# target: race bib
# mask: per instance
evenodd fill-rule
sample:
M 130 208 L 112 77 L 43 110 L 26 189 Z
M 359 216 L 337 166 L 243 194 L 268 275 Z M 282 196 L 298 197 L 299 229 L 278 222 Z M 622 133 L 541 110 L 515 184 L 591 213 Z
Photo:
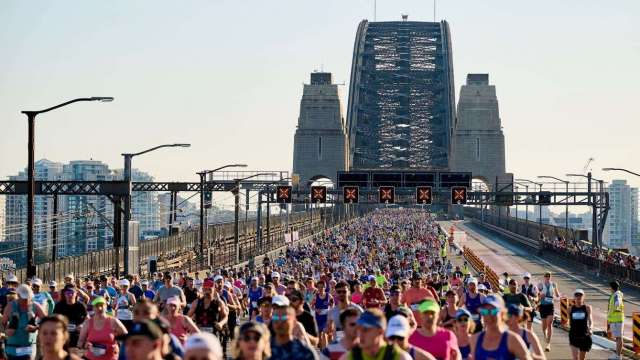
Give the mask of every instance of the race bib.
M 575 320 L 584 320 L 586 317 L 586 313 L 584 312 L 576 312 L 572 313 L 572 319 Z
M 200 327 L 200 330 L 203 332 L 209 333 L 213 333 L 214 329 L 213 327 Z
M 106 346 L 98 344 L 92 344 L 92 346 L 91 353 L 95 356 L 102 356 L 106 354 Z
M 316 314 L 319 315 L 327 315 L 328 313 L 328 309 L 318 309 L 317 311 L 316 309 Z
M 251 305 L 253 308 L 257 308 L 258 307 L 257 302 L 258 301 L 253 301 L 252 300 Z
M 545 297 L 545 302 L 549 303 L 553 303 L 554 298 L 552 297 Z
M 344 337 L 344 331 L 336 331 L 336 340 L 339 341 Z
M 67 327 L 68 332 L 75 332 L 76 330 L 76 324 L 70 323 L 69 323 Z
M 31 356 L 32 352 L 32 347 L 30 346 L 26 346 L 28 347 L 17 347 L 16 350 L 16 356 L 20 357 L 21 356 Z
M 479 314 L 472 314 L 471 317 L 474 321 L 478 321 L 480 318 Z

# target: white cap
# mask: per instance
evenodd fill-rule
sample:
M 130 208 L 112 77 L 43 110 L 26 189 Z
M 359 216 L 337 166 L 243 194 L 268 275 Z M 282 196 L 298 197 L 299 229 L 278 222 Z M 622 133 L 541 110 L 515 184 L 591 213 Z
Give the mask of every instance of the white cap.
M 410 326 L 409 322 L 407 318 L 401 315 L 394 315 L 389 321 L 387 325 L 386 334 L 387 338 L 395 336 L 406 338 L 409 336 L 410 330 Z
M 49 282 L 49 287 L 55 287 L 57 286 L 57 282 L 53 280 Z
M 524 278 L 528 278 L 531 279 L 531 274 L 529 272 L 525 272 L 522 277 Z
M 150 283 L 146 280 L 142 280 L 141 283 L 141 285 L 147 285 Z
M 68 278 L 72 279 L 70 280 L 73 281 L 74 281 L 75 277 L 74 277 L 73 273 L 68 273 L 70 274 L 65 275 L 65 279 Z
M 485 290 L 487 290 L 486 286 L 483 284 L 479 284 L 478 287 L 478 291 Z
M 278 277 L 276 278 L 280 278 L 280 274 L 279 273 L 274 271 L 274 272 L 271 273 L 271 277 L 273 278 Z
M 272 298 L 272 304 L 278 306 L 288 306 L 290 305 L 290 301 L 289 300 L 286 296 L 282 295 L 277 295 Z
M 20 299 L 30 299 L 33 297 L 33 293 L 30 287 L 25 284 L 21 284 L 21 285 L 17 287 L 16 291 Z
M 220 275 L 216 275 L 213 280 L 215 281 L 213 282 L 216 282 L 220 280 L 224 280 L 224 278 Z
M 213 357 L 211 358 L 218 360 L 223 358 L 223 354 L 221 345 L 218 339 L 215 335 L 207 333 L 201 332 L 192 335 L 188 337 L 184 345 L 185 355 L 192 350 L 207 350 L 212 353 Z
M 230 289 L 234 287 L 233 286 L 230 282 L 226 281 L 228 282 L 225 282 L 223 286 Z
M 119 282 L 119 286 L 125 286 L 129 287 L 130 285 L 130 283 L 128 279 L 121 279 Z
M 477 285 L 478 285 L 478 279 L 473 277 L 469 277 L 467 280 L 467 284 L 469 284 L 473 283 Z
M 580 289 L 576 289 L 574 292 L 574 294 L 582 294 L 584 297 L 585 292 L 584 294 L 584 290 Z
M 38 286 L 42 286 L 43 283 L 41 279 L 37 278 L 33 278 L 32 280 L 32 284 Z
M 172 304 L 178 306 L 179 308 L 180 304 L 180 299 L 176 296 L 172 296 L 174 297 L 171 297 L 166 300 L 166 304 L 168 305 Z
M 9 274 L 6 280 L 6 282 L 12 282 L 19 283 L 18 277 L 13 274 Z

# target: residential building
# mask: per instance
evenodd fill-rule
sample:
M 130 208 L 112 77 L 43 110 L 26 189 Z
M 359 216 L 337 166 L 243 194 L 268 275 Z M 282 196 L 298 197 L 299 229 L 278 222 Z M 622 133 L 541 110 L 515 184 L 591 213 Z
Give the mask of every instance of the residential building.
M 603 244 L 608 247 L 619 249 L 628 249 L 637 252 L 632 249 L 640 247 L 640 243 L 638 240 L 638 189 L 630 187 L 625 180 L 613 180 L 608 187 L 609 199 L 610 208 L 606 227 L 603 236 Z

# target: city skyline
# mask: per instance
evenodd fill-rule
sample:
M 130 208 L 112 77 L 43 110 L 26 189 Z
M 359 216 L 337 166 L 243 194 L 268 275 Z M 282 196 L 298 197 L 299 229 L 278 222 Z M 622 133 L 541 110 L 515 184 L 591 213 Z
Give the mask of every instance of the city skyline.
M 0 117 L 4 130 L 0 147 L 0 178 L 5 178 L 26 164 L 26 120 L 19 110 L 43 108 L 77 96 L 114 96 L 116 101 L 109 104 L 80 104 L 39 117 L 36 123 L 36 157 L 62 161 L 77 158 L 101 159 L 112 168 L 122 167 L 120 153 L 137 151 L 164 142 L 191 142 L 193 148 L 182 151 L 166 150 L 135 159 L 134 166 L 156 174 L 159 180 L 196 181 L 196 171 L 232 162 L 247 162 L 251 169 L 291 169 L 293 142 L 299 102 L 310 71 L 322 68 L 335 74 L 336 83 L 348 82 L 354 36 L 359 19 L 372 19 L 372 1 L 328 1 L 320 8 L 291 1 L 268 4 L 260 2 L 191 2 L 181 6 L 158 1 L 153 8 L 123 0 L 106 4 L 75 2 L 74 12 L 46 1 L 36 4 L 8 1 L 0 20 L 9 26 L 0 31 L 3 72 L 0 76 Z M 458 93 L 467 73 L 486 72 L 497 87 L 507 152 L 507 170 L 522 178 L 580 172 L 590 156 L 595 176 L 606 179 L 621 178 L 638 188 L 640 179 L 626 174 L 601 172 L 601 167 L 634 167 L 625 163 L 628 154 L 640 149 L 634 140 L 640 130 L 634 99 L 640 76 L 634 64 L 640 62 L 639 3 L 621 0 L 614 8 L 576 1 L 544 2 L 533 8 L 499 1 L 481 5 L 468 1 L 457 4 L 438 3 L 437 19 L 449 20 L 452 34 L 455 89 Z M 432 4 L 415 1 L 378 1 L 377 20 L 399 20 L 401 13 L 409 13 L 409 20 L 433 21 Z M 41 15 L 34 24 L 25 25 L 20 20 L 33 11 Z M 82 36 L 57 48 L 54 39 L 69 39 L 82 28 Z M 591 26 L 595 22 L 606 20 L 610 25 L 605 28 Z M 546 26 L 540 26 L 537 16 L 544 13 Z M 594 40 L 600 44 L 597 52 L 592 47 Z M 181 26 L 163 28 L 166 22 Z M 220 34 L 229 27 L 236 31 Z M 75 53 L 71 61 L 65 52 Z

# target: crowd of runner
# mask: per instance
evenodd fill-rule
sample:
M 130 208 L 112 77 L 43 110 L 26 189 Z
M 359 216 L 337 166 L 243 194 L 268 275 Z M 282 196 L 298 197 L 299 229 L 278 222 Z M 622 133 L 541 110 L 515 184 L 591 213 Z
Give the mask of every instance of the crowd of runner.
M 395 209 L 377 211 L 331 229 L 311 241 L 293 244 L 272 260 L 268 258 L 257 268 L 231 269 L 200 272 L 157 273 L 145 280 L 137 276 L 82 279 L 67 274 L 62 285 L 33 278 L 21 284 L 15 276 L 9 276 L 0 290 L 0 305 L 2 309 L 2 356 L 12 360 L 42 359 L 137 360 L 183 359 L 187 360 L 242 359 L 433 359 L 446 360 L 469 359 L 545 359 L 545 351 L 550 351 L 554 304 L 561 294 L 549 273 L 538 283 L 527 273 L 512 279 L 505 273 L 503 289 L 493 289 L 483 274 L 473 274 L 466 262 L 451 255 L 458 251 L 429 213 L 418 209 Z M 591 307 L 585 304 L 584 291 L 577 289 L 571 309 L 570 341 L 575 359 L 583 359 L 591 347 Z M 622 294 L 613 294 L 611 315 L 624 318 Z M 534 316 L 541 317 L 544 337 L 542 341 L 531 331 Z

